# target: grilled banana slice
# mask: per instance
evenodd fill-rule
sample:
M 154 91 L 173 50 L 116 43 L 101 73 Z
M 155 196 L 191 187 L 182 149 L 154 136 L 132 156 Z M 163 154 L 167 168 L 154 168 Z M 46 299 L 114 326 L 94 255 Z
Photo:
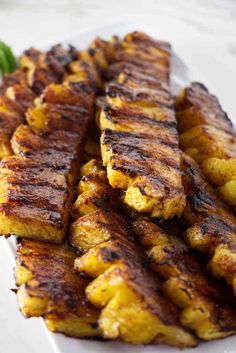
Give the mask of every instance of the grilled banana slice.
M 179 238 L 167 233 L 157 225 L 152 223 L 150 219 L 138 218 L 133 224 L 133 228 L 143 248 L 146 249 L 146 254 L 152 269 L 164 278 L 162 288 L 167 297 L 181 309 L 180 322 L 186 327 L 193 330 L 200 339 L 209 340 L 226 337 L 235 333 L 236 329 L 236 311 L 231 307 L 226 305 L 221 290 L 215 285 L 212 282 L 203 270 L 199 263 L 188 247 Z
M 205 87 L 200 84 L 194 83 L 190 87 L 185 89 L 177 99 L 177 114 L 179 130 L 183 132 L 180 137 L 180 145 L 182 149 L 200 163 L 204 172 L 208 179 L 212 184 L 217 186 L 222 197 L 229 205 L 236 206 L 236 175 L 235 171 L 236 159 L 236 139 L 234 130 L 232 124 L 227 115 L 222 109 L 217 99 L 209 93 Z
M 236 254 L 235 250 L 236 246 L 236 217 L 230 212 L 228 207 L 222 202 L 214 191 L 207 183 L 196 164 L 188 157 L 183 154 L 183 183 L 187 197 L 187 207 L 183 215 L 184 221 L 190 226 L 186 232 L 186 239 L 191 247 L 209 255 L 209 270 L 217 277 L 224 278 L 233 289 L 236 295 Z
M 90 304 L 86 298 L 85 293 L 85 289 L 88 285 L 88 281 L 82 278 L 73 271 L 73 264 L 75 257 L 74 253 L 68 249 L 66 245 L 56 245 L 27 240 L 20 240 L 17 246 L 17 257 L 15 269 L 15 276 L 17 287 L 17 298 L 20 311 L 27 317 L 43 317 L 49 330 L 63 333 L 70 336 L 77 337 L 96 337 L 100 336 L 100 332 L 97 321 L 100 312 Z
M 194 346 L 196 342 L 195 338 L 178 325 L 178 311 L 174 305 L 163 297 L 157 282 L 144 266 L 142 257 L 125 220 L 116 212 L 117 204 L 107 212 L 108 203 L 104 197 L 104 191 L 112 192 L 103 170 L 96 161 L 92 160 L 83 167 L 81 174 L 85 173 L 78 186 L 79 198 L 87 197 L 89 207 L 85 211 L 83 216 L 79 218 L 72 224 L 71 233 L 71 244 L 84 255 L 75 260 L 75 268 L 78 272 L 86 274 L 94 278 L 86 289 L 86 294 L 90 302 L 102 310 L 98 322 L 105 338 L 114 339 L 119 338 L 124 341 L 135 344 L 142 343 L 163 343 L 181 347 Z M 79 211 L 78 216 L 84 213 Z

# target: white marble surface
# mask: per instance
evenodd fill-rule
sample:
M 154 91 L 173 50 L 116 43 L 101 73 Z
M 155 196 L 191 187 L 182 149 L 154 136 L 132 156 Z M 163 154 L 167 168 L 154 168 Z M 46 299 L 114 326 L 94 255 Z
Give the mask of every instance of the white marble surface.
M 121 20 L 134 20 L 141 25 L 144 20 L 146 24 L 158 29 L 162 38 L 170 40 L 183 56 L 188 65 L 192 65 L 210 79 L 212 87 L 218 95 L 232 118 L 236 117 L 235 91 L 236 73 L 236 0 L 147 0 L 143 1 L 135 0 L 121 0 L 117 1 L 107 0 L 62 0 L 52 1 L 40 0 L 36 1 L 30 0 L 0 0 L 0 22 L 1 26 L 0 35 L 1 39 L 11 44 L 15 51 L 19 51 L 31 45 L 38 47 L 47 43 L 59 41 L 76 33 L 81 32 Z M 16 306 L 15 294 L 9 290 L 14 286 L 12 271 L 13 265 L 10 261 L 3 245 L 4 239 L 0 239 L 0 353 L 52 353 L 53 351 L 42 328 L 37 319 L 25 320 L 19 313 Z

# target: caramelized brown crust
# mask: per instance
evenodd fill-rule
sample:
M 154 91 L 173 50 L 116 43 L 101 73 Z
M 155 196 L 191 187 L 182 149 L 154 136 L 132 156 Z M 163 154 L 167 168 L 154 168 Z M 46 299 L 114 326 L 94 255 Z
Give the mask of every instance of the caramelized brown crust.
M 86 298 L 85 293 L 85 289 L 88 284 L 88 280 L 83 279 L 73 271 L 73 264 L 75 257 L 74 253 L 68 249 L 66 245 L 58 245 L 46 244 L 34 241 L 26 240 L 20 240 L 17 246 L 17 257 L 15 269 L 15 277 L 18 288 L 17 293 L 18 304 L 21 311 L 26 317 L 39 316 L 43 316 L 49 329 L 53 331 L 60 332 L 70 336 L 81 337 L 92 337 L 99 336 L 99 331 L 97 322 L 99 311 L 93 307 Z
M 103 115 L 100 120 L 100 125 L 103 130 L 103 124 L 109 128 L 113 130 L 117 130 L 130 132 L 135 131 L 136 134 L 139 133 L 143 135 L 148 135 L 152 138 L 158 135 L 163 142 L 175 146 L 177 145 L 176 136 L 176 122 L 173 120 L 169 110 L 163 113 L 163 120 L 157 120 L 148 115 L 144 113 L 139 109 L 134 107 L 128 107 L 124 106 L 120 107 L 112 107 L 105 102 L 101 102 L 103 103 Z M 105 119 L 105 122 L 102 120 Z
M 153 277 L 144 264 L 141 252 L 136 243 L 125 220 L 117 211 L 117 202 L 109 206 L 104 199 L 104 190 L 108 193 L 112 192 L 102 169 L 97 161 L 90 161 L 83 167 L 81 172 L 84 176 L 81 180 L 78 187 L 79 195 L 75 205 L 78 211 L 76 215 L 81 216 L 72 224 L 71 233 L 71 244 L 83 255 L 75 260 L 75 266 L 76 270 L 95 278 L 86 289 L 87 298 L 95 305 L 102 308 L 99 320 L 99 324 L 105 338 L 117 338 L 132 343 L 156 343 L 161 342 L 178 346 L 190 346 L 195 344 L 194 338 L 178 326 L 178 309 L 161 295 L 159 281 Z M 86 209 L 82 203 L 87 200 Z M 110 206 L 113 210 L 105 211 Z M 146 319 L 149 324 L 149 329 L 146 325 Z
M 51 49 L 45 53 L 40 52 L 32 48 L 25 52 L 19 59 L 21 67 L 15 72 L 3 78 L 3 83 L 1 91 L 2 95 L 0 98 L 0 159 L 8 156 L 12 154 L 10 143 L 10 137 L 17 126 L 24 121 L 24 114 L 29 107 L 31 107 L 36 96 L 41 94 L 44 88 L 49 84 L 53 82 L 57 82 L 62 78 L 60 75 L 64 75 L 66 66 L 73 58 L 70 52 L 61 47 Z M 54 72 L 49 63 L 47 56 L 54 60 L 54 64 L 60 66 L 62 73 L 59 75 Z M 62 58 L 62 53 L 68 59 L 63 61 Z
M 76 160 L 76 154 L 78 154 L 78 146 L 80 141 L 78 141 L 78 134 L 71 131 L 55 130 L 50 133 L 38 134 L 28 125 L 20 125 L 15 131 L 12 137 L 11 142 L 13 150 L 16 155 L 27 156 L 33 156 L 37 152 L 44 154 L 49 155 L 55 151 L 59 152 L 66 157 L 67 153 L 71 155 L 71 158 L 73 158 L 73 153 Z M 65 161 L 61 160 L 62 164 Z
M 19 109 L 18 105 L 13 101 L 4 96 L 0 96 L 0 125 L 1 133 L 5 134 L 10 137 L 16 127 L 22 122 L 23 122 L 23 115 L 21 109 Z
M 156 71 L 158 71 L 157 77 L 161 77 L 167 82 L 169 77 L 170 53 L 171 49 L 170 44 L 166 42 L 157 41 L 143 33 L 139 32 L 134 32 L 126 35 L 123 40 L 117 41 L 116 46 L 114 57 L 114 61 L 119 62 L 130 62 L 134 64 L 143 68 L 146 66 L 148 72 L 147 64 Z
M 14 73 L 8 74 L 3 76 L 2 81 L 1 90 L 1 94 L 5 94 L 5 93 L 9 86 L 10 87 L 16 84 L 27 84 L 27 68 L 23 67 L 20 67 L 20 68 L 13 72 Z
M 231 307 L 225 304 L 226 299 L 223 295 L 223 291 L 218 288 L 209 278 L 200 265 L 196 257 L 192 254 L 190 249 L 178 238 L 171 234 L 168 234 L 157 225 L 152 223 L 150 219 L 138 218 L 133 224 L 133 228 L 142 246 L 146 251 L 147 256 L 151 268 L 164 278 L 162 289 L 169 299 L 173 301 L 181 310 L 180 320 L 183 325 L 193 330 L 199 338 L 206 340 L 216 339 L 232 335 L 236 330 L 236 311 Z
M 17 105 L 21 108 L 22 112 L 26 112 L 31 106 L 33 106 L 34 99 L 36 98 L 36 95 L 34 91 L 25 83 L 16 83 L 12 85 L 7 88 L 6 92 L 6 96 L 13 101 L 17 103 Z
M 186 232 L 186 239 L 191 247 L 209 255 L 209 268 L 214 276 L 224 278 L 234 290 L 235 294 L 236 292 L 236 219 L 225 204 L 220 199 L 213 189 L 209 186 L 196 165 L 189 157 L 183 155 L 183 183 L 187 197 L 187 206 L 183 216 L 184 221 L 190 226 Z
M 226 113 L 225 113 L 216 97 L 211 95 L 207 89 L 202 84 L 194 83 L 184 90 L 176 100 L 177 114 L 179 130 L 181 132 L 180 139 L 180 145 L 183 150 L 201 164 L 202 169 L 207 178 L 212 184 L 217 186 L 220 195 L 224 201 L 231 206 L 236 206 L 236 140 L 234 128 Z
M 19 236 L 40 239 L 55 242 L 60 242 L 64 236 L 66 230 L 68 219 L 68 206 L 71 200 L 71 196 L 69 192 L 67 179 L 69 176 L 70 162 L 62 161 L 62 154 L 55 152 L 50 159 L 42 155 L 39 155 L 25 159 L 13 156 L 7 159 L 3 159 L 0 165 L 1 181 L 3 190 L 0 207 L 0 216 L 1 220 L 0 233 L 4 235 L 9 235 L 14 234 Z
M 51 242 L 61 242 L 65 236 L 68 224 L 69 210 L 72 200 L 72 192 L 78 172 L 78 167 L 86 134 L 93 112 L 93 99 L 94 95 L 93 84 L 84 77 L 88 72 L 78 71 L 71 83 L 69 74 L 63 84 L 50 84 L 41 96 L 35 103 L 35 107 L 28 110 L 27 114 L 27 120 L 30 126 L 22 125 L 16 130 L 12 139 L 12 147 L 17 156 L 3 160 L 1 164 L 2 187 L 2 196 L 0 202 L 0 217 L 1 221 L 0 234 L 15 235 L 25 238 L 29 238 Z M 25 65 L 30 66 L 35 59 L 33 54 L 31 61 L 27 57 Z
M 189 157 L 186 154 L 182 153 L 182 160 L 183 180 L 183 184 L 184 188 L 187 198 L 187 204 L 183 216 L 184 220 L 190 225 L 199 221 L 210 215 L 217 215 L 225 219 L 229 219 L 233 224 L 236 220 L 227 205 L 220 199 L 218 195 L 215 191 L 209 184 L 206 180 L 199 166 Z
M 148 213 L 152 216 L 166 219 L 181 215 L 185 205 L 185 198 L 181 182 L 180 163 L 180 157 L 178 147 L 178 137 L 176 129 L 176 123 L 173 106 L 173 100 L 170 94 L 167 77 L 161 77 L 157 74 L 152 75 L 155 70 L 168 73 L 170 56 L 170 47 L 165 43 L 158 42 L 141 33 L 135 32 L 126 36 L 123 41 L 118 42 L 113 61 L 122 62 L 120 69 L 123 70 L 123 62 L 128 63 L 129 67 L 138 60 L 145 66 L 145 70 L 136 69 L 120 71 L 114 82 L 110 82 L 106 88 L 106 100 L 109 105 L 104 105 L 100 115 L 100 128 L 104 131 L 101 138 L 101 147 L 103 163 L 107 166 L 107 170 L 109 182 L 114 188 L 122 189 L 125 193 L 124 202 L 138 211 Z
M 149 63 L 144 62 L 135 60 L 131 62 L 127 61 L 119 61 L 111 64 L 106 72 L 106 77 L 108 81 L 113 80 L 117 78 L 121 72 L 125 73 L 126 74 L 137 74 L 135 73 L 146 74 L 148 71 L 148 75 L 156 79 L 157 78 L 161 80 L 167 80 L 167 75 L 165 71 L 164 73 L 153 65 Z
M 66 71 L 65 71 L 71 62 L 76 58 L 77 54 L 74 48 L 72 47 L 68 49 L 59 44 L 54 46 L 50 48 L 47 52 L 43 53 L 33 48 L 27 49 L 19 59 L 21 67 L 28 68 L 27 77 L 30 85 L 36 94 L 40 94 L 45 87 L 49 84 L 53 82 L 61 82 Z
M 41 97 L 41 101 L 37 103 L 36 107 L 29 109 L 26 114 L 27 123 L 37 132 L 46 132 L 50 133 L 56 129 L 57 130 L 67 131 L 73 133 L 77 133 L 82 138 L 88 126 L 88 116 L 91 116 L 93 112 L 93 103 L 91 94 L 86 95 L 86 90 L 84 93 L 83 87 L 77 87 L 73 86 L 53 84 L 47 87 Z
M 202 84 L 197 82 L 193 82 L 190 86 L 185 88 L 176 99 L 176 105 L 178 125 L 179 131 L 183 132 L 195 126 L 200 125 L 211 125 L 222 130 L 232 133 L 233 127 L 232 123 L 225 112 L 223 110 L 218 100 L 215 96 L 210 94 L 207 88 Z

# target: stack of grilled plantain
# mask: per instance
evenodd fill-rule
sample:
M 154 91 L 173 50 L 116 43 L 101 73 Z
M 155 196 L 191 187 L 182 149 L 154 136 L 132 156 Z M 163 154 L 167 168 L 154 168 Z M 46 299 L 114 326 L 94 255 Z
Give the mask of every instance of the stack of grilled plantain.
M 132 32 L 122 38 L 114 37 L 108 41 L 97 38 L 83 51 L 57 45 L 44 53 L 31 48 L 20 57 L 18 70 L 4 77 L 0 97 L 0 235 L 17 237 L 17 255 L 15 273 L 19 309 L 27 317 L 43 317 L 49 329 L 69 336 L 117 340 L 133 344 L 165 344 L 182 348 L 196 346 L 199 340 L 213 340 L 236 334 L 235 296 L 236 292 L 236 218 L 229 206 L 236 205 L 236 193 L 234 189 L 234 146 L 236 139 L 231 122 L 215 97 L 201 84 L 195 83 L 183 90 L 174 102 L 170 89 L 170 76 L 171 48 L 168 43 L 155 40 L 142 32 Z M 219 192 L 211 187 L 207 180 L 219 187 Z

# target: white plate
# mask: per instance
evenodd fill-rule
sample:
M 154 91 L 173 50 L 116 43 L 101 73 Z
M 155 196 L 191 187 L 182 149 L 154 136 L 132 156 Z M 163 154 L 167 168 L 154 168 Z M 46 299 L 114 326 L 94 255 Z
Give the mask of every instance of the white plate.
M 153 23 L 143 21 L 135 22 L 130 21 L 129 23 L 123 22 L 101 27 L 89 32 L 78 34 L 61 42 L 72 44 L 79 48 L 85 48 L 95 37 L 100 36 L 105 39 L 116 34 L 121 36 L 130 31 L 137 30 L 145 31 L 149 34 L 157 38 L 165 40 L 170 40 L 173 46 L 175 51 L 172 68 L 172 80 L 171 84 L 173 92 L 176 93 L 181 86 L 185 86 L 191 81 L 196 80 L 201 81 L 207 85 L 211 90 L 215 87 L 210 80 L 201 73 L 197 72 L 192 65 L 189 69 L 184 62 L 179 58 L 184 56 L 187 50 L 191 49 L 194 44 L 190 42 L 187 44 L 180 41 L 175 42 L 161 33 L 161 28 L 156 28 Z M 129 353 L 176 353 L 180 350 L 161 345 L 155 346 L 135 346 L 114 342 L 103 342 L 69 338 L 61 334 L 56 334 L 49 332 L 44 324 L 44 328 L 55 352 L 56 353 L 120 353 L 121 351 Z M 236 335 L 229 338 L 200 344 L 197 348 L 184 350 L 185 353 L 236 353 Z M 4 242 L 12 260 L 15 258 L 15 248 L 14 239 L 11 238 Z M 47 43 L 44 47 L 48 47 L 52 43 Z M 39 322 L 39 335 L 40 331 L 41 322 Z M 207 47 L 206 41 L 203 47 Z

